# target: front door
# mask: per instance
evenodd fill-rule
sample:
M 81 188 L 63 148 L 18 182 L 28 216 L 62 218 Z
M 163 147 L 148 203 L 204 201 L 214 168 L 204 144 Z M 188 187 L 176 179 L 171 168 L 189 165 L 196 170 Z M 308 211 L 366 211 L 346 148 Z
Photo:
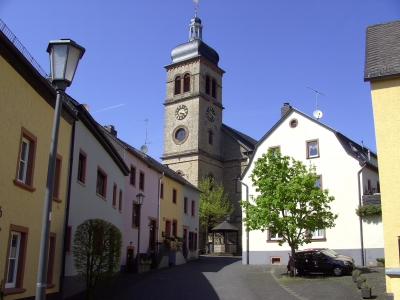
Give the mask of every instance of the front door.
M 126 265 L 127 271 L 128 273 L 132 273 L 134 271 L 133 266 L 134 266 L 133 261 L 133 250 L 134 249 L 131 248 L 127 249 Z
M 156 221 L 154 220 L 150 220 L 149 225 L 149 250 L 155 251 L 156 239 Z

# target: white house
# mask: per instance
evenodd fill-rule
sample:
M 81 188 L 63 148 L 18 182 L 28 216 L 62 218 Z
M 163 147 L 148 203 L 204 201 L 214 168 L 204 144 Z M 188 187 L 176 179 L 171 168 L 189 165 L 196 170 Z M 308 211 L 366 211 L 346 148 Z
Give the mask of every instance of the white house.
M 189 260 L 196 259 L 198 256 L 198 247 L 199 235 L 198 237 L 199 229 L 199 194 L 199 190 L 195 189 L 189 185 L 185 185 L 182 187 L 183 191 L 183 198 L 182 205 L 183 203 L 182 212 L 182 230 L 183 234 L 182 236 L 188 249 L 189 249 L 190 245 L 185 242 L 189 240 L 189 235 L 192 234 L 193 236 L 190 240 L 196 239 L 192 241 L 193 245 L 191 248 L 195 251 L 188 251 L 187 258 Z
M 73 241 L 75 232 L 78 226 L 87 219 L 99 218 L 112 223 L 122 230 L 123 214 L 123 208 L 122 210 L 125 176 L 129 175 L 129 170 L 121 157 L 113 146 L 100 130 L 97 123 L 86 110 L 83 105 L 78 105 L 80 121 L 75 122 L 73 130 L 73 142 L 72 163 L 70 167 L 70 175 L 69 210 L 67 208 L 67 232 L 65 242 L 65 257 L 64 286 L 63 297 L 65 298 L 82 290 L 85 288 L 85 283 L 77 276 L 77 272 L 74 266 L 74 259 L 72 251 L 74 246 Z
M 315 119 L 301 112 L 285 103 L 281 113 L 281 118 L 262 138 L 257 144 L 249 163 L 242 176 L 243 188 L 243 199 L 249 201 L 258 194 L 252 184 L 250 177 L 253 170 L 255 161 L 272 148 L 279 148 L 281 153 L 301 161 L 307 165 L 312 162 L 316 167 L 316 171 L 320 176 L 319 185 L 324 189 L 329 189 L 329 194 L 336 198 L 331 204 L 331 211 L 338 216 L 335 227 L 330 229 L 323 229 L 315 231 L 311 244 L 306 244 L 301 248 L 331 248 L 339 253 L 353 257 L 356 265 L 362 265 L 362 260 L 366 264 L 376 264 L 376 258 L 384 257 L 383 246 L 383 237 L 381 216 L 372 216 L 364 217 L 361 222 L 355 211 L 361 202 L 368 202 L 369 198 L 368 194 L 376 193 L 375 199 L 380 201 L 379 190 L 379 180 L 376 154 Z M 277 242 L 280 236 L 273 236 L 267 231 L 250 231 L 248 245 L 243 244 L 243 263 L 247 264 L 247 251 L 249 258 L 249 264 L 287 264 L 290 247 L 286 244 L 279 246 Z M 243 241 L 246 240 L 245 223 L 243 229 Z M 246 199 L 246 185 L 248 189 L 249 199 Z

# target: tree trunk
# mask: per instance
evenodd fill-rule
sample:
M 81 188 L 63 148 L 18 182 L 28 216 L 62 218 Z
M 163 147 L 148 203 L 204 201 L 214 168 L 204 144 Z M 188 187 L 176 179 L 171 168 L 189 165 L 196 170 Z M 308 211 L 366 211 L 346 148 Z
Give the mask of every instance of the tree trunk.
M 204 248 L 205 246 L 204 250 L 206 254 L 209 254 L 208 241 L 208 226 L 205 230 L 205 244 Z
M 293 246 L 291 246 L 291 250 L 290 265 L 290 277 L 294 277 L 295 273 L 295 247 Z

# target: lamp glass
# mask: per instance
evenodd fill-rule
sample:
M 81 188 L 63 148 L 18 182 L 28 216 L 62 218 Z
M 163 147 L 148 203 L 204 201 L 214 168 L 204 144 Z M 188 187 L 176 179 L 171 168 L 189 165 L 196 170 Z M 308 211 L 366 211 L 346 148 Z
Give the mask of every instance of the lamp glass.
M 70 82 L 72 82 L 74 76 L 80 57 L 81 51 L 77 48 L 76 48 L 71 45 L 69 45 L 69 50 L 67 63 L 65 73 L 65 79 Z
M 146 197 L 142 194 L 140 192 L 137 196 L 136 194 L 136 198 L 139 205 L 142 205 L 144 201 L 144 197 Z
M 50 56 L 50 60 L 52 80 L 64 80 L 64 72 L 67 59 L 68 49 L 68 45 L 64 44 L 56 44 L 52 46 Z

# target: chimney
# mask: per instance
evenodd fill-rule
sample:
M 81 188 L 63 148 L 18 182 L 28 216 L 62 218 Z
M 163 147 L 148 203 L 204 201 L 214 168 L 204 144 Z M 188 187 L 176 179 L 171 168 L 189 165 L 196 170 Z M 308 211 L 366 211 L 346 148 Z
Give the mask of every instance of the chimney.
M 113 125 L 105 125 L 107 126 L 102 126 L 110 133 L 115 137 L 117 137 L 117 131 L 115 130 Z
M 281 118 L 285 116 L 290 109 L 293 108 L 288 104 L 290 103 L 284 103 L 283 107 L 281 109 Z

